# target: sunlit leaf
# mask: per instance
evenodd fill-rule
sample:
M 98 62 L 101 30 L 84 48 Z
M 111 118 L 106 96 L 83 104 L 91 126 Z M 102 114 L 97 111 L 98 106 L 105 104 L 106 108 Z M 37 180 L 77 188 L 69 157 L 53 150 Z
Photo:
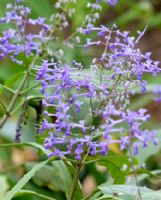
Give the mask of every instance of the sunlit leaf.
M 161 192 L 159 191 L 154 191 L 148 188 L 144 187 L 138 187 L 134 185 L 109 185 L 103 184 L 103 185 L 98 187 L 102 192 L 104 194 L 112 195 L 121 199 L 122 200 L 136 200 L 138 197 L 138 191 L 139 189 L 142 199 L 151 200 L 152 200 L 153 197 L 156 200 L 160 200 L 161 198 Z
M 39 193 L 33 192 L 35 191 L 25 190 L 20 190 L 20 191 L 16 193 L 15 197 L 17 197 L 21 196 L 28 195 L 39 197 L 42 199 L 47 200 L 55 200 L 55 199 L 48 197 Z

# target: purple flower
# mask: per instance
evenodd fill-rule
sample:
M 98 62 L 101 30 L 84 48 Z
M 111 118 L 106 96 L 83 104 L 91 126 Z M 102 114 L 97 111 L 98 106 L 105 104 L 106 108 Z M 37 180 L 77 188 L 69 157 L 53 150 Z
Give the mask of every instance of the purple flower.
M 74 102 L 74 104 L 76 107 L 76 112 L 80 112 L 81 108 L 81 106 L 83 103 L 81 101 L 77 100 Z
M 88 150 L 90 155 L 96 155 L 97 153 L 106 154 L 108 151 L 108 145 L 111 143 L 120 143 L 120 149 L 122 150 L 130 146 L 133 139 L 138 139 L 137 146 L 146 146 L 150 140 L 154 140 L 154 136 L 153 132 L 141 128 L 142 123 L 149 120 L 150 116 L 145 109 L 140 109 L 137 111 L 132 111 L 127 109 L 122 109 L 120 101 L 118 107 L 110 101 L 109 102 L 105 99 L 114 98 L 113 93 L 106 91 L 109 86 L 107 77 L 102 74 L 102 83 L 95 81 L 97 77 L 97 71 L 91 71 L 92 76 L 85 75 L 82 69 L 78 68 L 71 68 L 67 65 L 58 65 L 55 63 L 49 63 L 44 60 L 37 74 L 37 80 L 41 81 L 44 98 L 43 104 L 45 109 L 49 107 L 54 107 L 55 113 L 51 113 L 47 111 L 44 112 L 44 117 L 47 118 L 54 116 L 56 118 L 54 123 L 49 123 L 47 119 L 41 124 L 40 132 L 45 130 L 49 131 L 49 137 L 46 138 L 45 143 L 46 148 L 53 148 L 53 155 L 61 155 L 72 154 L 76 160 L 80 160 L 83 155 L 85 150 Z M 95 108 L 90 102 L 88 109 L 89 109 L 89 114 L 91 119 L 87 122 L 76 117 L 78 112 L 82 114 L 82 106 L 85 100 L 92 101 L 94 98 L 97 102 L 98 98 L 103 107 L 99 109 Z M 102 131 L 105 142 L 99 142 L 92 140 L 96 130 L 92 125 L 91 122 L 94 114 L 102 117 L 101 124 L 97 127 L 97 131 Z M 61 154 L 55 153 L 55 148 L 58 152 L 58 145 L 62 144 L 66 149 L 66 151 L 61 152 Z M 112 139 L 111 135 L 120 133 L 120 139 L 116 140 Z M 128 130 L 131 134 L 124 135 L 125 131 L 123 124 L 127 124 Z M 74 133 L 76 129 L 79 134 L 79 138 L 75 138 Z M 101 103 L 106 100 L 105 106 Z M 84 120 L 87 116 L 82 116 Z M 123 94 L 120 90 L 120 95 L 124 95 Z M 125 83 L 125 89 L 127 86 Z
M 49 134 L 45 141 L 45 147 L 52 149 L 54 155 L 60 156 L 69 154 L 79 161 L 87 154 L 94 155 L 100 153 L 104 155 L 108 152 L 109 144 L 118 143 L 121 150 L 131 147 L 134 153 L 138 152 L 140 147 L 146 147 L 151 140 L 156 145 L 155 135 L 155 131 L 142 128 L 142 124 L 150 119 L 150 115 L 148 114 L 146 109 L 140 109 L 136 111 L 129 110 L 129 103 L 133 88 L 137 86 L 141 87 L 141 92 L 145 92 L 148 83 L 143 79 L 143 74 L 148 73 L 154 76 L 160 72 L 158 65 L 159 63 L 150 59 L 150 53 L 143 54 L 135 47 L 143 33 L 139 32 L 138 38 L 131 37 L 129 32 L 126 31 L 122 32 L 115 27 L 111 30 L 103 26 L 97 28 L 90 24 L 86 28 L 81 30 L 83 34 L 88 33 L 88 37 L 92 33 L 96 33 L 98 40 L 93 41 L 90 37 L 84 47 L 92 48 L 96 47 L 104 50 L 101 55 L 91 60 L 91 67 L 86 74 L 82 64 L 76 61 L 72 61 L 72 67 L 66 64 L 60 63 L 51 63 L 44 60 L 37 73 L 37 80 L 41 82 L 42 87 L 41 90 L 44 97 L 43 104 L 45 110 L 44 115 L 45 119 L 40 128 L 40 132 L 47 131 Z M 50 117 L 54 117 L 54 122 L 50 123 Z M 104 42 L 99 39 L 101 36 Z M 116 135 L 116 137 L 111 136 Z
M 153 94 L 154 92 L 154 95 L 158 96 L 156 99 L 157 102 L 161 102 L 161 85 L 157 85 L 152 91 Z
M 118 2 L 118 0 L 107 0 L 107 3 L 112 6 L 115 6 Z M 100 3 L 102 1 L 100 0 L 96 0 L 96 3 Z
M 106 155 L 108 150 L 108 143 L 102 142 L 101 141 L 100 146 L 101 148 L 100 153 L 104 155 Z
M 107 0 L 107 3 L 112 6 L 115 6 L 118 2 L 118 0 Z
M 84 151 L 83 150 L 83 145 L 82 144 L 78 144 L 75 150 L 75 156 L 76 154 L 75 158 L 76 160 L 80 160 L 81 159 L 81 155 Z
M 15 0 L 16 3 L 20 3 L 24 1 L 22 0 Z
M 29 18 L 29 15 L 31 11 L 30 8 L 24 6 L 19 3 L 23 2 L 20 0 L 16 0 L 17 5 L 13 4 L 7 4 L 7 8 L 6 15 L 5 17 L 0 19 L 0 23 L 12 25 L 14 28 L 3 31 L 2 34 L 0 41 L 0 59 L 5 59 L 8 55 L 12 61 L 17 63 L 18 64 L 23 64 L 23 60 L 19 60 L 19 56 L 21 53 L 25 53 L 26 57 L 32 56 L 36 54 L 40 55 L 42 52 L 42 44 L 50 39 L 46 37 L 46 36 L 49 31 L 51 27 L 47 24 L 45 23 L 45 19 L 43 18 L 34 19 Z M 28 25 L 38 26 L 41 27 L 39 31 L 36 32 L 38 33 L 28 33 Z

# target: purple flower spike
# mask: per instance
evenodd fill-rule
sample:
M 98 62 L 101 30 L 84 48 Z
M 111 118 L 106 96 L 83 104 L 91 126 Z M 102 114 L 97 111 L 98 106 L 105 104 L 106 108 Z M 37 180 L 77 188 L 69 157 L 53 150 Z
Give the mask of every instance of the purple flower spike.
M 0 23 L 3 24 L 9 24 L 10 27 L 14 27 L 16 28 L 11 28 L 7 30 L 3 31 L 0 40 L 0 59 L 4 59 L 8 56 L 14 62 L 22 66 L 23 62 L 23 61 L 19 59 L 19 55 L 23 53 L 24 53 L 26 57 L 32 56 L 36 54 L 41 56 L 42 50 L 42 44 L 48 40 L 50 39 L 46 37 L 46 36 L 48 32 L 49 32 L 51 27 L 47 24 L 45 23 L 45 19 L 43 18 L 34 19 L 29 18 L 29 15 L 31 11 L 30 8 L 24 6 L 20 4 L 23 0 L 15 0 L 16 6 L 13 2 L 13 4 L 7 4 L 7 8 L 6 15 L 5 17 L 0 19 Z M 29 30 L 28 26 L 32 26 L 37 28 L 38 25 L 40 30 L 35 33 Z
M 129 104 L 131 95 L 135 94 L 135 88 L 140 88 L 141 93 L 145 92 L 148 84 L 143 78 L 144 73 L 148 73 L 154 76 L 160 72 L 158 65 L 159 63 L 150 59 L 150 53 L 142 54 L 140 50 L 136 47 L 138 41 L 144 32 L 138 32 L 139 36 L 136 38 L 132 37 L 128 31 L 122 32 L 115 27 L 111 30 L 103 26 L 95 27 L 89 23 L 86 28 L 82 30 L 82 34 L 91 34 L 95 33 L 98 38 L 94 41 L 89 37 L 84 48 L 98 48 L 103 49 L 102 54 L 91 61 L 91 65 L 87 73 L 82 64 L 76 61 L 72 61 L 72 67 L 66 64 L 58 63 L 50 63 L 44 60 L 41 65 L 37 73 L 37 80 L 40 81 L 42 86 L 41 91 L 43 95 L 44 119 L 40 128 L 40 132 L 46 131 L 49 135 L 45 141 L 45 148 L 53 149 L 52 155 L 56 155 L 60 157 L 69 155 L 78 160 L 83 159 L 86 154 L 94 156 L 97 154 L 107 155 L 109 149 L 109 145 L 114 143 L 119 145 L 121 151 L 127 148 L 132 148 L 133 153 L 136 155 L 141 147 L 145 147 L 151 142 L 157 144 L 155 137 L 156 132 L 152 130 L 144 129 L 142 125 L 150 119 L 150 115 L 148 114 L 146 109 L 141 108 L 134 111 L 129 109 Z M 158 88 L 156 93 L 160 96 L 160 89 Z

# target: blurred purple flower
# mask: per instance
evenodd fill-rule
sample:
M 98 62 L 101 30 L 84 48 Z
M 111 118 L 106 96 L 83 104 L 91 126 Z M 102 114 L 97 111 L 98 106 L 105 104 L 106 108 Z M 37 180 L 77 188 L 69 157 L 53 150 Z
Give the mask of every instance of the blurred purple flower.
M 115 6 L 118 2 L 118 0 L 107 0 L 107 3 L 112 6 Z

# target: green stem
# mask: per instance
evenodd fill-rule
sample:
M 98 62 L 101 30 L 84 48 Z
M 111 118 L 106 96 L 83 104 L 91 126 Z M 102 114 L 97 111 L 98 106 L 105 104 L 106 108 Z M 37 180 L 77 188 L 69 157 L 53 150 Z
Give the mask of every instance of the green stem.
M 80 161 L 81 162 L 77 163 L 77 167 L 75 173 L 73 182 L 70 196 L 69 200 L 73 200 L 76 189 L 78 182 L 80 171 L 82 166 L 82 162 Z
M 4 102 L 0 99 L 0 104 L 4 111 L 5 113 L 7 109 L 7 107 Z
M 20 92 L 22 93 L 20 93 L 21 95 L 27 93 L 33 89 L 39 86 L 40 86 L 40 84 L 36 84 L 36 85 L 30 87 Z
M 0 84 L 0 88 L 1 87 L 5 89 L 13 94 L 16 92 L 11 88 L 5 85 Z
M 130 131 L 129 130 L 128 134 L 130 138 L 130 143 L 129 150 L 130 156 L 132 167 L 132 169 L 134 173 L 134 177 L 137 190 L 138 196 L 137 200 L 143 200 L 142 197 L 138 182 L 137 174 L 134 161 L 133 159 L 132 144 L 132 132 Z
M 37 55 L 31 64 L 26 72 L 24 77 L 20 84 L 19 85 L 19 86 L 15 92 L 15 94 L 14 94 L 12 99 L 11 100 L 10 104 L 8 106 L 7 110 L 2 119 L 0 122 L 0 128 L 2 128 L 5 123 L 10 116 L 14 106 L 20 94 L 20 93 L 24 86 L 30 75 L 31 70 L 33 66 L 37 60 L 38 59 L 38 55 Z
M 12 111 L 10 114 L 11 116 L 19 109 L 20 109 L 21 106 L 26 102 L 33 99 L 40 99 L 41 101 L 42 97 L 43 96 L 38 95 L 40 96 L 34 96 L 36 97 L 32 96 L 28 98 L 26 99 L 25 99 L 18 104 Z

